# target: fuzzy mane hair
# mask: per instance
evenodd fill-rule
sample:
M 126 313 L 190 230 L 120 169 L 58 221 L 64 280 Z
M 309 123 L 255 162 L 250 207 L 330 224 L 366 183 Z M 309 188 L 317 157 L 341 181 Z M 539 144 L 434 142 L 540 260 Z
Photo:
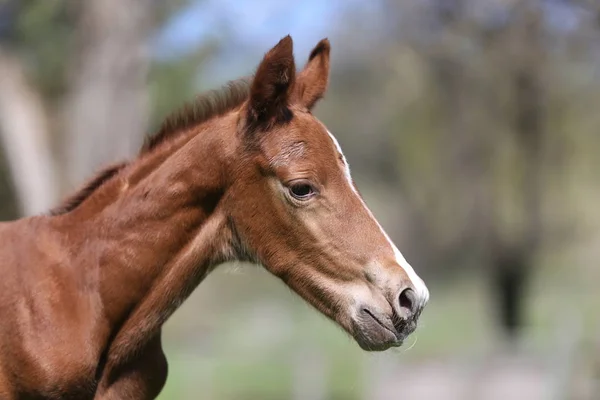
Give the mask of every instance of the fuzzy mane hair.
M 246 77 L 230 82 L 220 89 L 210 91 L 199 96 L 194 100 L 184 105 L 165 119 L 158 130 L 154 135 L 148 136 L 141 150 L 140 155 L 146 154 L 190 128 L 201 124 L 213 118 L 224 114 L 242 105 L 249 96 L 251 80 Z M 99 172 L 74 193 L 67 197 L 61 204 L 50 210 L 49 215 L 55 216 L 65 214 L 75 209 L 100 187 L 114 177 L 127 166 L 131 164 L 130 160 L 106 167 Z

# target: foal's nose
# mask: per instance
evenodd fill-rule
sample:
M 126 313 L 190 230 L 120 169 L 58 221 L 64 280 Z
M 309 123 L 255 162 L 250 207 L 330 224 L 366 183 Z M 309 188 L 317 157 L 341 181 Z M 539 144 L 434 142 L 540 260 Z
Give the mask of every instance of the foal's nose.
M 398 311 L 397 309 L 398 316 L 404 320 L 409 320 L 416 321 L 418 318 L 427 300 L 427 299 L 418 295 L 414 288 L 410 286 L 402 288 L 398 296 Z

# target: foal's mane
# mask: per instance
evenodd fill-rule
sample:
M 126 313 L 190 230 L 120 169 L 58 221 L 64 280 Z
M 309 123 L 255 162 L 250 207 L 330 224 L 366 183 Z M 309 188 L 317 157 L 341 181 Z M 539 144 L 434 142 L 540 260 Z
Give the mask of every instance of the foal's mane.
M 164 120 L 157 133 L 152 136 L 148 137 L 142 149 L 142 154 L 151 151 L 159 145 L 187 129 L 205 122 L 214 117 L 222 115 L 227 112 L 232 110 L 240 105 L 248 98 L 250 91 L 250 81 L 246 78 L 242 78 L 234 81 L 231 81 L 219 90 L 213 90 L 199 96 L 193 101 L 185 104 Z
M 140 155 L 150 153 L 160 145 L 174 138 L 191 127 L 199 125 L 213 118 L 224 114 L 238 107 L 248 98 L 250 91 L 250 81 L 247 77 L 230 82 L 220 89 L 210 91 L 199 96 L 194 100 L 185 104 L 178 110 L 173 113 L 164 120 L 159 129 L 154 135 L 148 136 L 141 150 Z M 133 161 L 127 161 L 108 166 L 101 170 L 77 191 L 68 197 L 59 205 L 49 211 L 49 215 L 54 216 L 65 214 L 75 209 L 98 189 L 114 177 Z
M 111 165 L 97 172 L 95 176 L 84 184 L 79 190 L 69 196 L 59 205 L 49 211 L 49 215 L 53 216 L 65 214 L 75 209 L 76 208 L 101 186 L 129 164 L 129 162 L 122 162 L 120 163 Z

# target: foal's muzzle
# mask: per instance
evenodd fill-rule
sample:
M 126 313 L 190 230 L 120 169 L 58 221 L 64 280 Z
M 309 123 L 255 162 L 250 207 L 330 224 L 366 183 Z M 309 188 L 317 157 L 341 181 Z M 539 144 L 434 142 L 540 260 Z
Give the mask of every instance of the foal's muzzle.
M 388 300 L 389 304 L 385 309 L 376 304 L 367 304 L 362 306 L 358 314 L 355 322 L 357 330 L 355 337 L 359 345 L 364 349 L 370 351 L 378 351 L 385 350 L 391 347 L 397 347 L 402 345 L 404 340 L 412 333 L 416 330 L 419 317 L 427 301 L 427 298 L 421 298 L 411 286 L 407 286 L 402 289 L 399 294 Z

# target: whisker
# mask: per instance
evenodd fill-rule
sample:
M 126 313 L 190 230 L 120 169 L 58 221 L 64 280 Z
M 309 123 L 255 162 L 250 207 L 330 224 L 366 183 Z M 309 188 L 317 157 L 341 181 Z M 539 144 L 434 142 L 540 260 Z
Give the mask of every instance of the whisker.
M 418 336 L 415 336 L 415 340 L 414 341 L 409 347 L 402 351 L 401 352 L 401 353 L 405 353 L 412 349 L 416 344 L 418 341 Z

